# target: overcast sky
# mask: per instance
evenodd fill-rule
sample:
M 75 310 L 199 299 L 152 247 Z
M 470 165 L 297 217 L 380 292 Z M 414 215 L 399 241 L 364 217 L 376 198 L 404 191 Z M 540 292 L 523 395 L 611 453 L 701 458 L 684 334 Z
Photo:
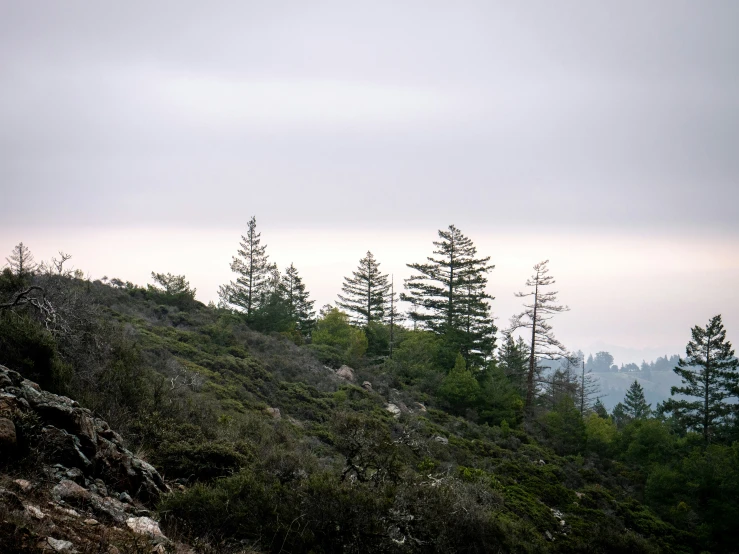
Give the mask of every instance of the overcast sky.
M 342 280 L 368 248 L 400 279 L 408 275 L 403 265 L 429 256 L 436 230 L 454 223 L 470 236 L 498 267 L 490 278 L 495 310 L 503 325 L 516 308 L 513 296 L 537 261 L 548 257 L 570 313 L 562 315 L 560 339 L 576 348 L 601 344 L 644 349 L 683 349 L 691 326 L 722 312 L 731 338 L 739 340 L 739 50 L 739 1 L 660 1 L 400 2 L 109 2 L 0 1 L 0 248 L 6 253 L 22 239 L 43 259 L 62 248 L 95 277 L 113 274 L 143 283 L 151 270 L 186 272 L 204 300 L 214 298 L 217 285 L 229 279 L 228 262 L 251 214 L 256 216 L 275 260 L 284 265 L 294 260 L 320 304 L 334 299 Z

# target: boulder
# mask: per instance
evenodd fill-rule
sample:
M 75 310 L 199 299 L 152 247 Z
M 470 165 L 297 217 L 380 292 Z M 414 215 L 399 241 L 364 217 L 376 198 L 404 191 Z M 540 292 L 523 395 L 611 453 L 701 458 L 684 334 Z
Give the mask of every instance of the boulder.
M 86 472 L 92 469 L 92 464 L 90 460 L 81 450 L 81 444 L 78 438 L 64 430 L 50 425 L 45 427 L 41 430 L 42 441 L 45 459 L 50 462 L 56 462 L 61 464 L 66 467 L 70 467 L 77 468 Z
M 26 492 L 30 491 L 33 487 L 32 483 L 27 480 L 23 479 L 16 479 L 15 478 L 14 483 L 18 488 L 21 492 Z
M 144 535 L 154 539 L 167 540 L 166 538 L 160 529 L 159 524 L 155 521 L 148 517 L 131 517 L 126 520 L 126 524 L 129 529 L 138 534 Z
M 367 381 L 365 381 L 362 383 L 362 387 L 369 392 L 372 392 L 373 390 L 371 382 Z
M 84 505 L 89 502 L 91 495 L 85 488 L 70 480 L 65 479 L 52 488 L 52 497 L 57 501 L 64 501 L 74 505 Z
M 337 370 L 336 375 L 345 380 L 352 382 L 354 381 L 354 370 L 347 365 L 343 365 Z
M 44 552 L 50 552 L 71 554 L 77 552 L 74 548 L 74 544 L 69 541 L 47 537 L 37 546 Z
M 399 417 L 401 413 L 401 410 L 397 405 L 390 403 L 385 406 L 385 409 L 391 413 L 395 418 Z

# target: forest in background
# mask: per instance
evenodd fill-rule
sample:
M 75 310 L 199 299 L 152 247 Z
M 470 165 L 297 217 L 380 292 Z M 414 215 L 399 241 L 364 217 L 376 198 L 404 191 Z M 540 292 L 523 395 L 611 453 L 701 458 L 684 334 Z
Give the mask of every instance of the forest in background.
M 316 311 L 297 269 L 291 265 L 281 273 L 270 261 L 253 219 L 231 264 L 235 279 L 221 288 L 219 306 L 199 303 L 184 276 L 153 272 L 153 285 L 140 286 L 117 279 L 91 281 L 69 268 L 67 255 L 38 266 L 22 243 L 10 255 L 0 283 L 0 362 L 54 391 L 71 396 L 107 420 L 168 477 L 184 488 L 161 501 L 160 514 L 181 532 L 223 550 L 247 543 L 256 551 L 336 551 L 452 551 L 668 552 L 733 551 L 738 504 L 739 456 L 736 419 L 737 363 L 718 316 L 694 328 L 684 357 L 614 372 L 605 352 L 585 360 L 555 339 L 552 317 L 568 308 L 558 304 L 545 261 L 537 265 L 521 296 L 523 309 L 500 334 L 491 316 L 486 276 L 493 266 L 455 226 L 439 232 L 432 257 L 409 266 L 417 273 L 398 288 L 368 251 L 345 282 L 336 304 Z M 658 404 L 651 402 L 640 381 L 674 363 L 675 396 Z M 628 392 L 608 411 L 593 375 L 628 376 Z M 406 314 L 398 310 L 399 299 L 412 306 Z

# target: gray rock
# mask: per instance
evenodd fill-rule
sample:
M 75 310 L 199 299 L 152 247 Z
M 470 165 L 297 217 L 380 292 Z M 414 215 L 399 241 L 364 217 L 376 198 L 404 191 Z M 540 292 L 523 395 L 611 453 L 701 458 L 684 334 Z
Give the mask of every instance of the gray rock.
M 91 510 L 100 516 L 104 516 L 118 523 L 124 523 L 128 516 L 126 512 L 130 507 L 119 500 L 108 497 L 103 497 L 82 487 L 75 483 L 69 480 L 63 480 L 52 489 L 52 495 L 56 501 L 63 501 L 80 509 Z
M 23 492 L 27 492 L 31 490 L 33 487 L 32 483 L 26 480 L 22 479 L 15 479 L 14 482 L 17 487 Z
M 397 418 L 401 415 L 401 409 L 396 405 L 392 403 L 390 403 L 385 406 L 386 410 L 393 414 L 393 416 Z
M 162 532 L 157 522 L 150 518 L 145 516 L 143 517 L 131 517 L 126 520 L 126 525 L 135 533 L 147 536 L 157 542 L 168 542 L 167 537 Z
M 56 485 L 52 490 L 52 497 L 57 501 L 63 501 L 78 505 L 83 505 L 89 502 L 91 495 L 91 493 L 87 490 L 73 481 L 66 479 Z
M 43 428 L 41 432 L 44 456 L 49 461 L 54 460 L 68 467 L 75 467 L 86 472 L 92 468 L 92 463 L 88 457 L 81 451 L 81 445 L 79 439 L 65 430 L 50 425 Z
M 449 442 L 449 440 L 445 437 L 438 435 L 434 437 L 433 440 L 442 444 L 447 445 Z
M 273 418 L 278 420 L 281 419 L 281 413 L 279 408 L 271 407 L 265 408 L 265 412 Z
M 26 504 L 25 507 L 26 512 L 34 518 L 40 520 L 44 519 L 47 516 L 38 507 L 30 504 Z
M 367 381 L 365 381 L 362 383 L 362 387 L 366 390 L 370 392 L 374 391 L 373 390 L 371 382 Z
M 347 381 L 353 382 L 355 378 L 353 369 L 346 365 L 343 365 L 337 370 L 336 375 Z
M 69 541 L 57 539 L 51 537 L 47 537 L 39 546 L 43 551 L 62 553 L 70 554 L 77 552 L 74 548 L 74 544 Z

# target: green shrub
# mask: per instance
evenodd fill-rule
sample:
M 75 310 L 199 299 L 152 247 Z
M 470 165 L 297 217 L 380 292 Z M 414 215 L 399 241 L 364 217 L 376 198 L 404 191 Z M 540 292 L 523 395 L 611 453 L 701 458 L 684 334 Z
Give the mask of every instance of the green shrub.
M 179 442 L 161 445 L 151 456 L 151 460 L 164 474 L 168 478 L 182 478 L 191 481 L 208 481 L 235 473 L 247 465 L 253 456 L 248 446 L 243 443 L 239 445 L 226 444 L 213 442 L 194 445 L 187 442 Z

